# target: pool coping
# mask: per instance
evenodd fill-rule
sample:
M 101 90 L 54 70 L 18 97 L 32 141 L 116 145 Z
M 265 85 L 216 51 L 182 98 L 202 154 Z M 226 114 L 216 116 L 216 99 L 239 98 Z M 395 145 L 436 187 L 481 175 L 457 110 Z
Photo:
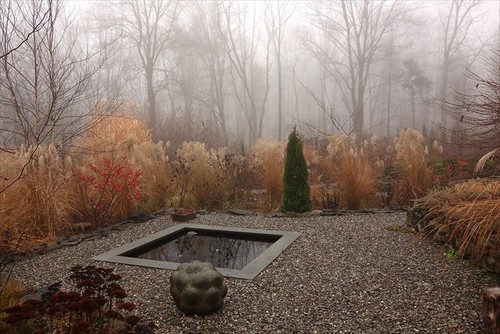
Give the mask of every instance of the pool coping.
M 282 236 L 262 253 L 243 268 L 239 270 L 223 268 L 216 268 L 220 273 L 225 276 L 242 279 L 253 279 L 261 272 L 300 236 L 300 232 L 252 229 L 233 227 L 226 227 L 198 224 L 180 223 L 163 230 L 118 247 L 90 259 L 94 260 L 117 263 L 136 266 L 176 270 L 180 263 L 146 259 L 122 256 L 122 254 L 130 252 L 139 247 L 144 247 L 149 244 L 155 243 L 158 239 L 167 237 L 169 235 L 179 233 L 184 230 L 209 232 L 213 231 L 215 232 L 219 231 L 245 234 L 250 235 L 263 235 Z

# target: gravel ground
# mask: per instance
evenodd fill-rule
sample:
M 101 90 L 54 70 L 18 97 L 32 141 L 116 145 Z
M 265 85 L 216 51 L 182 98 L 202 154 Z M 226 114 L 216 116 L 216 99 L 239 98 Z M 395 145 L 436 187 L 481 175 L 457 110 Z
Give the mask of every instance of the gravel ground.
M 228 296 L 219 312 L 204 316 L 184 316 L 176 307 L 169 293 L 169 271 L 92 261 L 88 258 L 175 224 L 167 216 L 158 217 L 148 222 L 131 225 L 108 236 L 18 262 L 15 267 L 13 276 L 30 285 L 43 286 L 59 280 L 67 275 L 71 267 L 78 264 L 111 267 L 122 276 L 122 284 L 144 318 L 156 322 L 159 333 L 479 333 L 481 329 L 481 294 L 484 287 L 499 284 L 466 261 L 445 258 L 445 249 L 425 239 L 416 238 L 413 234 L 386 230 L 389 225 L 405 225 L 405 212 L 381 214 L 366 214 L 330 217 L 292 218 L 267 218 L 260 216 L 248 216 L 240 217 L 217 213 L 200 216 L 192 223 L 265 229 L 286 230 L 301 232 L 301 236 L 258 276 L 252 280 L 228 279 Z

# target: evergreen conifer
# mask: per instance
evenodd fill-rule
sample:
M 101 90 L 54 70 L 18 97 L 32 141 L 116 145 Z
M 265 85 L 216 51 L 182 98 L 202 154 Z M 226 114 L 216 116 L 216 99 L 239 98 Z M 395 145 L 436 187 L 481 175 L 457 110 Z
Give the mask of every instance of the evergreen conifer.
M 289 135 L 285 160 L 283 201 L 281 207 L 281 212 L 306 212 L 310 210 L 311 206 L 310 193 L 310 189 L 308 181 L 308 174 L 307 165 L 303 154 L 302 141 L 295 126 L 294 127 Z

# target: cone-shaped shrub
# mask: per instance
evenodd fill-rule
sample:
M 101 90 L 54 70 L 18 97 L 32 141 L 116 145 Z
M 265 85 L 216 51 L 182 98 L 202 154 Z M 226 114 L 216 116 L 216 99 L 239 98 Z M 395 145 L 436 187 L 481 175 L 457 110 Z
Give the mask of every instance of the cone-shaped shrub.
M 303 152 L 302 143 L 295 126 L 289 136 L 288 141 L 285 160 L 283 201 L 281 207 L 281 211 L 286 212 L 305 212 L 309 211 L 311 207 L 310 192 L 310 187 L 308 181 L 308 172 L 306 163 Z

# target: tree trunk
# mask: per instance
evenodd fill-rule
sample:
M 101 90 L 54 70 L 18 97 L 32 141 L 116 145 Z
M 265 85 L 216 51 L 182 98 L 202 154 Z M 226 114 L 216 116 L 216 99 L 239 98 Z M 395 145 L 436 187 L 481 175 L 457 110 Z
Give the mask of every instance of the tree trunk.
M 278 65 L 277 63 L 278 71 L 278 141 L 281 141 L 282 137 L 282 78 L 281 57 L 281 50 L 279 47 L 278 52 L 277 58 Z
M 412 128 L 415 129 L 416 129 L 415 118 L 415 101 L 414 103 L 415 97 L 415 93 L 413 84 L 411 84 L 411 99 L 412 117 Z
M 393 48 L 393 43 L 394 37 L 392 33 L 391 36 L 391 41 L 389 53 L 389 72 L 388 85 L 387 106 L 387 120 L 386 135 L 389 139 L 390 134 L 390 130 L 391 110 L 391 103 L 392 81 L 392 70 Z
M 153 82 L 153 69 L 149 67 L 146 71 L 147 96 L 148 108 L 147 107 L 148 121 L 148 126 L 154 138 L 156 136 L 156 132 L 155 128 L 156 124 L 156 102 L 154 89 Z
M 447 116 L 445 112 L 445 105 L 444 101 L 446 100 L 447 96 L 447 91 L 449 72 L 449 60 L 448 62 L 449 54 L 445 53 L 443 62 L 442 67 L 442 79 L 440 95 L 441 101 L 441 126 L 445 129 L 447 125 Z

